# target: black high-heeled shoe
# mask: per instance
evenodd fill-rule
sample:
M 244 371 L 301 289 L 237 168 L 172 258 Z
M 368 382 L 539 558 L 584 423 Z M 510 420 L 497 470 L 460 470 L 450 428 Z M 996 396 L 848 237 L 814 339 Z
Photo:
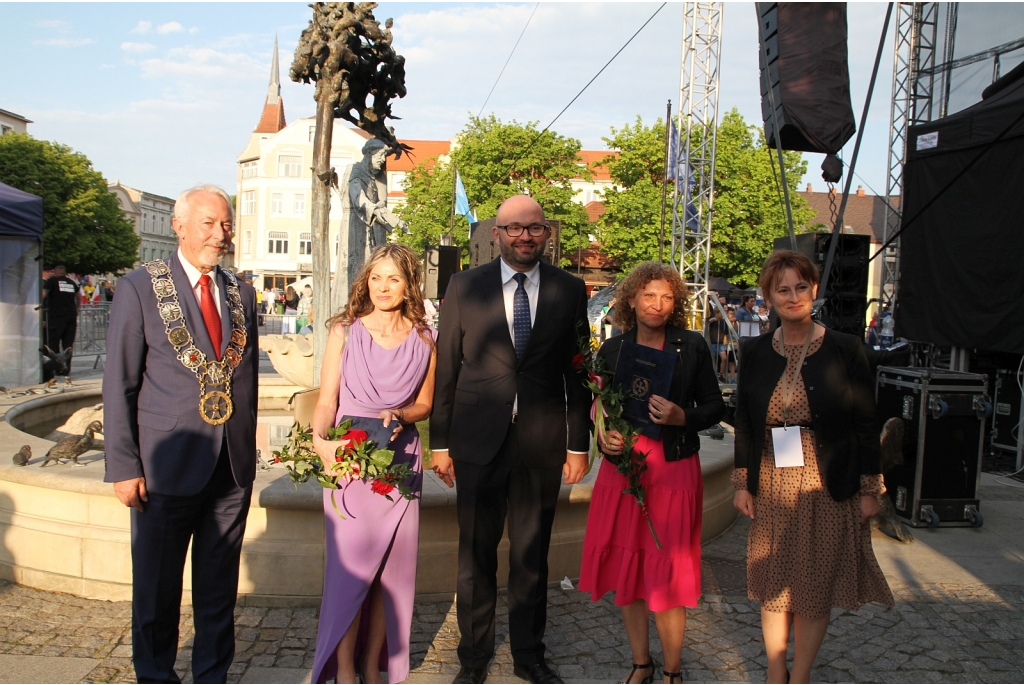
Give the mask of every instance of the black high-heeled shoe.
M 663 676 L 669 678 L 669 683 L 682 683 L 682 672 L 673 672 L 663 671 Z
M 632 667 L 625 679 L 618 682 L 623 683 L 630 683 L 632 678 L 637 671 L 650 669 L 650 674 L 639 682 L 647 685 L 653 682 L 653 677 L 656 667 L 653 659 L 645 664 L 640 664 L 632 663 Z

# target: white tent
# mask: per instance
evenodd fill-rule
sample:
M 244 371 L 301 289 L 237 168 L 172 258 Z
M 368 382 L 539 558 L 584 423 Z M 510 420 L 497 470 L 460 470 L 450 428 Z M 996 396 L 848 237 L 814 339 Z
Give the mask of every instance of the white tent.
M 37 383 L 41 380 L 40 354 L 40 316 L 41 256 L 43 233 L 43 202 L 41 198 L 0 183 L 0 385 L 12 387 Z

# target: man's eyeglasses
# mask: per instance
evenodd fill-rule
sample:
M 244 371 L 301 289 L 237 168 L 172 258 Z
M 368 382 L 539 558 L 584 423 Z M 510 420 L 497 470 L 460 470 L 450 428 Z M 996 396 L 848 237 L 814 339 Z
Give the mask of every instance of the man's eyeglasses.
M 535 237 L 542 236 L 549 227 L 547 223 L 536 223 L 525 226 L 519 224 L 497 225 L 497 228 L 505 230 L 509 237 L 519 237 L 523 234 L 524 230 L 528 232 L 530 236 Z

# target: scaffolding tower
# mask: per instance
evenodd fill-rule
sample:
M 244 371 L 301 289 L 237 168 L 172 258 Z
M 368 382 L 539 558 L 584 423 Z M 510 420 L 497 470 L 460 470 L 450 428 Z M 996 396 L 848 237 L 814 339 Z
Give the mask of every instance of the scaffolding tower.
M 671 263 L 677 266 L 691 293 L 691 329 L 700 330 L 707 307 L 714 187 L 723 3 L 686 2 L 683 9 L 681 81 L 678 118 L 680 135 L 672 212 Z
M 885 218 L 883 244 L 899 231 L 902 211 L 903 169 L 907 151 L 908 127 L 933 120 L 933 95 L 935 79 L 935 57 L 939 9 L 939 3 L 910 3 L 900 2 L 897 6 L 892 95 Z M 891 308 L 898 290 L 900 240 L 897 238 L 884 254 L 881 296 L 883 306 Z M 944 80 L 948 85 L 948 74 Z

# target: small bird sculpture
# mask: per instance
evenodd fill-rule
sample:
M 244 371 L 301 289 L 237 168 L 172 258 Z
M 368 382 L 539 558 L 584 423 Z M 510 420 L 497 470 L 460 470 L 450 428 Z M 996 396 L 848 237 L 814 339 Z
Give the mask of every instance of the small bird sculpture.
M 47 452 L 46 457 L 41 466 L 46 466 L 51 460 L 59 464 L 64 460 L 71 459 L 77 466 L 79 456 L 93 448 L 95 433 L 102 432 L 103 428 L 101 421 L 93 421 L 86 428 L 82 436 L 69 436 L 61 439 Z
M 17 466 L 23 466 L 27 465 L 32 455 L 32 453 L 30 445 L 23 445 L 19 451 L 13 455 L 13 463 Z

